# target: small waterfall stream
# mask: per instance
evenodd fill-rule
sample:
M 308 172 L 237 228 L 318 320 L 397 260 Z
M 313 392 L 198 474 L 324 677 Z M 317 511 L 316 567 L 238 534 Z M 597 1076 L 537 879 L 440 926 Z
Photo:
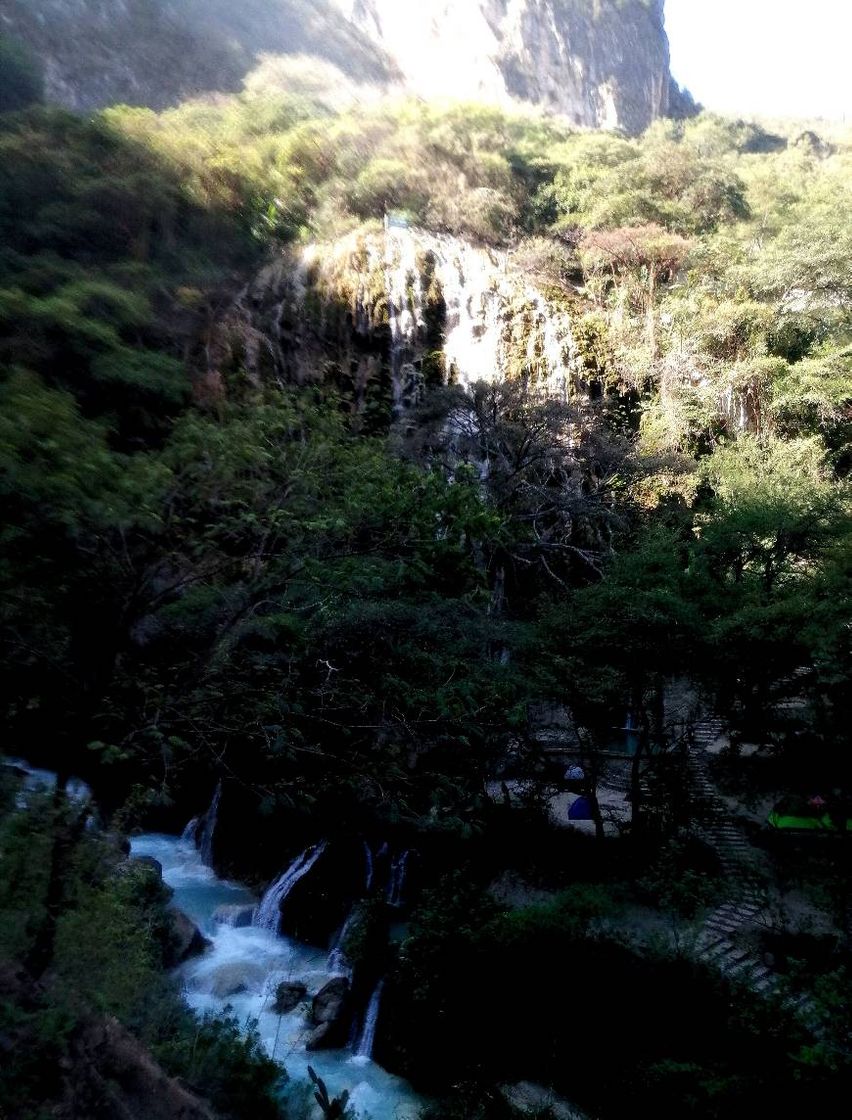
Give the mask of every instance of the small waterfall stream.
M 357 908 L 350 912 L 330 952 L 327 965 L 329 973 L 334 976 L 344 976 L 351 977 L 352 969 L 351 964 L 347 957 L 345 950 L 346 939 L 358 916 Z
M 422 282 L 417 265 L 415 242 L 405 230 L 390 230 L 387 236 L 385 266 L 388 303 L 388 314 L 391 331 L 391 367 L 394 414 L 399 415 L 405 405 L 416 396 L 416 372 L 413 363 L 416 341 L 424 326 L 422 311 Z
M 325 851 L 327 843 L 323 842 L 302 852 L 282 874 L 266 891 L 256 912 L 253 924 L 276 934 L 279 930 L 282 905 L 297 882 L 307 874 Z
M 193 817 L 186 825 L 181 835 L 182 840 L 191 842 L 195 844 L 197 839 L 197 835 L 200 819 L 199 817 Z
M 373 1050 L 385 979 L 381 978 L 372 995 L 367 1008 L 361 1033 L 356 1046 L 356 1058 L 364 1060 L 371 1059 Z
M 174 890 L 174 904 L 191 917 L 211 943 L 207 952 L 181 966 L 178 973 L 188 1005 L 199 1013 L 231 1010 L 241 1023 L 255 1022 L 266 1052 L 284 1064 L 294 1086 L 306 1082 L 309 1064 L 326 1083 L 332 1097 L 349 1089 L 352 1112 L 360 1120 L 416 1120 L 422 1102 L 404 1081 L 388 1073 L 369 1059 L 379 1015 L 380 991 L 372 995 L 355 1052 L 351 1049 L 305 1052 L 304 1043 L 310 1030 L 303 1005 L 282 1016 L 273 1011 L 276 987 L 283 979 L 305 983 L 310 995 L 317 993 L 331 977 L 328 952 L 296 941 L 259 926 L 234 927 L 215 919 L 214 915 L 235 906 L 250 906 L 255 899 L 243 886 L 218 878 L 203 862 L 193 843 L 173 836 L 143 835 L 132 839 L 132 854 L 152 856 L 162 864 L 164 882 Z M 296 863 L 305 875 L 321 853 L 321 845 L 304 853 Z
M 210 806 L 204 818 L 204 822 L 198 842 L 202 860 L 208 867 L 213 865 L 213 843 L 222 791 L 221 778 L 217 783 Z
M 407 871 L 407 867 L 410 855 L 410 850 L 405 850 L 392 859 L 390 874 L 386 896 L 389 905 L 397 908 L 403 905 Z
M 25 760 L 18 758 L 5 758 L 2 763 L 3 766 L 18 773 L 22 779 L 22 787 L 17 799 L 18 807 L 24 807 L 27 803 L 27 794 L 50 791 L 55 789 L 57 782 L 57 776 L 55 772 L 33 767 Z M 66 784 L 66 794 L 69 800 L 78 803 L 83 802 L 91 797 L 91 788 L 79 778 L 71 777 Z

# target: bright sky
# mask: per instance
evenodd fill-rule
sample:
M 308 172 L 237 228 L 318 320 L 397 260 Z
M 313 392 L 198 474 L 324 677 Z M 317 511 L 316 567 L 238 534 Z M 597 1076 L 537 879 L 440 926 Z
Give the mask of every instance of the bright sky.
M 757 113 L 773 116 L 819 116 L 852 120 L 852 69 L 849 56 L 852 49 L 852 0 L 666 0 L 666 23 L 671 45 L 673 75 L 707 108 L 744 114 Z

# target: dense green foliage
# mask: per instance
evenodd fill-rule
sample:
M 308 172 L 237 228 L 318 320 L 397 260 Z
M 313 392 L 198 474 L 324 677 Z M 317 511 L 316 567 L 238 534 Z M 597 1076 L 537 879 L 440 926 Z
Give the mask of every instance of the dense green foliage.
M 395 978 L 395 1020 L 388 1029 L 389 1039 L 404 1039 L 401 1053 L 389 1054 L 426 1085 L 458 1086 L 450 1100 L 464 1097 L 459 1088 L 474 1077 L 485 1084 L 528 1077 L 551 1085 L 594 1115 L 621 1115 L 640 1099 L 665 1118 L 747 1116 L 755 1109 L 796 1113 L 799 1108 L 827 1106 L 832 1097 L 801 1047 L 807 1035 L 784 1008 L 760 1000 L 689 961 L 635 950 L 593 933 L 594 925 L 612 906 L 605 890 L 578 885 L 547 903 L 505 912 L 457 876 L 423 897 Z M 498 1118 L 504 1114 L 500 1101 L 483 1097 L 469 1115 Z
M 508 757 L 526 779 L 547 776 L 527 715 L 533 700 L 568 704 L 592 758 L 631 709 L 652 794 L 643 803 L 636 770 L 631 840 L 652 862 L 685 821 L 677 796 L 676 734 L 663 712 L 667 684 L 684 675 L 744 739 L 768 749 L 794 792 L 849 787 L 852 404 L 852 242 L 848 224 L 852 160 L 849 138 L 775 132 L 713 117 L 656 124 L 642 139 L 570 132 L 557 122 L 474 106 L 438 108 L 403 102 L 335 113 L 310 97 L 253 91 L 158 114 L 116 107 L 88 121 L 38 107 L 0 119 L 0 633 L 5 665 L 0 694 L 10 749 L 91 778 L 102 807 L 120 825 L 183 825 L 224 778 L 220 863 L 261 879 L 280 869 L 282 820 L 293 849 L 322 835 L 415 832 L 429 868 L 457 866 L 458 851 L 508 843 L 485 785 Z M 585 1072 L 583 1099 L 611 1116 L 642 1100 L 663 1116 L 749 1116 L 797 1092 L 818 1101 L 833 1077 L 849 1077 L 849 1048 L 840 1030 L 811 1045 L 800 1027 L 728 996 L 683 960 L 644 960 L 634 949 L 589 936 L 602 894 L 591 886 L 511 916 L 459 886 L 425 900 L 404 943 L 395 979 L 395 1065 L 438 1087 L 531 1075 L 574 1092 L 566 1051 Z M 330 237 L 379 219 L 392 208 L 435 230 L 508 245 L 571 317 L 586 389 L 566 405 L 541 400 L 522 383 L 430 392 L 405 431 L 362 424 L 330 390 L 260 379 L 219 349 L 218 327 L 263 256 L 286 242 Z M 42 1006 L 26 1029 L 61 1053 L 67 1014 L 116 1014 L 176 1073 L 219 1083 L 218 1108 L 234 1116 L 273 1075 L 229 1022 L 190 1027 L 167 989 L 153 1024 L 138 995 L 161 987 L 161 901 L 140 878 L 116 876 L 94 841 L 75 847 L 50 947 L 57 1020 Z M 46 808 L 4 820 L 1 952 L 21 961 L 49 912 L 53 820 Z M 588 1007 L 594 1026 L 546 1036 L 539 1021 L 543 971 L 501 1003 L 489 986 L 499 974 L 514 984 L 532 959 L 556 968 L 568 945 L 575 961 L 550 998 Z M 486 478 L 454 461 L 445 435 L 451 411 L 491 465 Z M 688 866 L 671 908 L 694 913 L 707 901 Z M 426 1045 L 441 1037 L 446 1076 L 423 1069 Z M 476 991 L 476 1046 L 459 990 L 468 982 Z M 824 996 L 848 1012 L 838 972 Z M 689 1002 L 702 1008 L 702 1022 L 682 1032 Z M 623 995 L 630 1012 L 611 1024 L 611 1005 Z
M 42 918 L 40 908 L 46 895 L 56 808 L 46 795 L 28 795 L 28 808 L 15 808 L 15 786 L 0 770 L 0 1032 L 5 1050 L 0 1075 L 0 1105 L 5 1115 L 27 1120 L 45 1116 L 49 1108 L 86 1109 L 88 1091 L 83 1054 L 93 1038 L 107 1070 L 114 1059 L 104 1039 L 106 1017 L 114 1017 L 146 1045 L 168 1073 L 195 1087 L 222 1117 L 259 1116 L 274 1120 L 282 1114 L 274 1096 L 284 1072 L 263 1054 L 257 1036 L 227 1016 L 196 1020 L 183 1004 L 176 983 L 166 978 L 164 967 L 173 961 L 174 937 L 167 907 L 170 894 L 150 868 L 125 862 L 113 838 L 90 833 L 75 845 L 63 886 L 63 910 L 57 930 L 55 955 L 49 975 L 39 984 L 20 971 Z M 80 805 L 62 810 L 61 828 L 68 828 Z M 99 1102 L 97 1115 L 113 1115 L 108 1100 Z

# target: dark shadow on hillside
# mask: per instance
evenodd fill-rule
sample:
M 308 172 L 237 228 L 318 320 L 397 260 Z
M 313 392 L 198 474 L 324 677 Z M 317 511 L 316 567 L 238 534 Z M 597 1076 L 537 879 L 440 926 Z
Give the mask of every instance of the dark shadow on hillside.
M 128 0 L 119 8 L 110 0 L 87 0 L 73 5 L 57 0 L 6 0 L 4 18 L 6 32 L 29 46 L 46 67 L 48 98 L 80 112 L 120 102 L 162 109 L 202 93 L 238 91 L 261 54 L 313 55 L 335 65 L 356 81 L 384 84 L 396 77 L 393 66 L 362 33 L 350 25 L 328 0 L 138 0 Z

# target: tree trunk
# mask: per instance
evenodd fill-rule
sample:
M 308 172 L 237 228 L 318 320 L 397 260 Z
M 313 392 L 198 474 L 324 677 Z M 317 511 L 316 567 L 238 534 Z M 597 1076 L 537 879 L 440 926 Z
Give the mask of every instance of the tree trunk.
M 597 782 L 589 789 L 588 797 L 595 826 L 595 833 L 597 841 L 603 841 L 605 838 L 604 824 L 597 795 Z
M 657 358 L 657 346 L 655 312 L 656 271 L 653 266 L 649 266 L 647 325 L 648 343 L 652 359 Z
M 25 961 L 26 968 L 35 979 L 41 979 L 54 960 L 57 928 L 65 902 L 65 890 L 69 868 L 74 851 L 81 838 L 92 809 L 87 803 L 73 818 L 67 792 L 70 774 L 65 771 L 57 774 L 52 807 L 52 839 L 47 887 L 44 902 L 45 912 Z

